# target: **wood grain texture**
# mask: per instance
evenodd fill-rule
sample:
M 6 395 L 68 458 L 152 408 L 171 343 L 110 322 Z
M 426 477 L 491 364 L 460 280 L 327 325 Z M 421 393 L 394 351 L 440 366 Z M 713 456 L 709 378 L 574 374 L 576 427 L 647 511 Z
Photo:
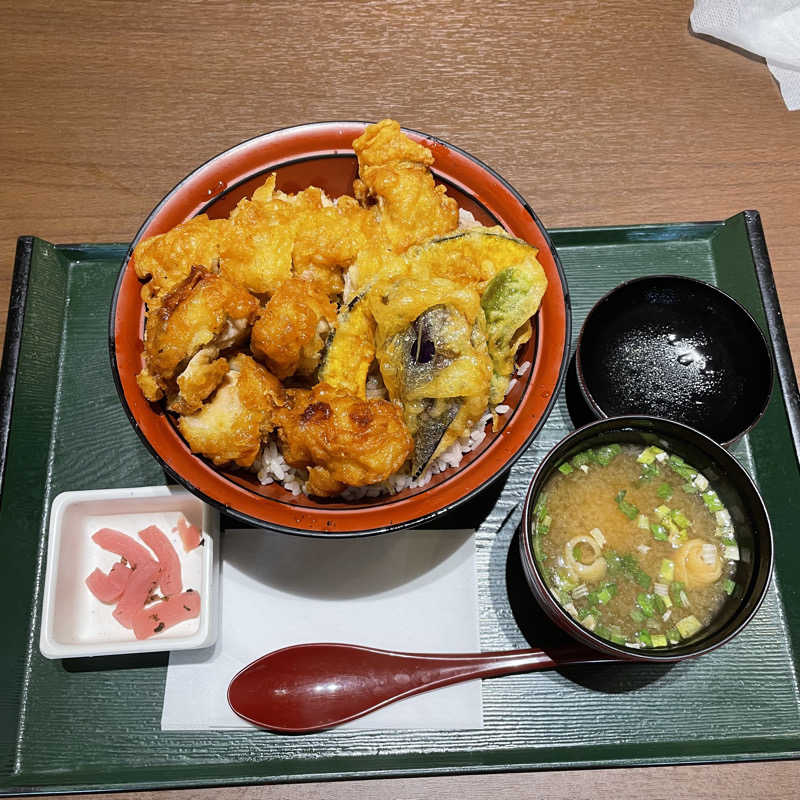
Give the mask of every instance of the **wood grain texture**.
M 478 6 L 452 2 L 249 2 L 0 2 L 3 59 L 0 68 L 4 113 L 0 118 L 0 299 L 3 328 L 17 235 L 34 234 L 53 241 L 128 241 L 160 197 L 197 164 L 237 142 L 267 130 L 312 120 L 393 117 L 457 144 L 497 169 L 526 196 L 547 226 L 576 226 L 724 218 L 746 207 L 760 210 L 792 350 L 800 353 L 800 278 L 794 264 L 800 245 L 800 113 L 788 113 L 763 62 L 691 35 L 688 29 L 689 2 L 500 2 Z M 667 794 L 671 797 L 792 796 L 800 780 L 796 762 L 698 767 L 453 777 L 217 790 L 213 794 L 252 798 L 533 796 L 586 797 L 611 792 L 623 798 Z M 167 792 L 168 798 L 210 796 L 211 791 Z

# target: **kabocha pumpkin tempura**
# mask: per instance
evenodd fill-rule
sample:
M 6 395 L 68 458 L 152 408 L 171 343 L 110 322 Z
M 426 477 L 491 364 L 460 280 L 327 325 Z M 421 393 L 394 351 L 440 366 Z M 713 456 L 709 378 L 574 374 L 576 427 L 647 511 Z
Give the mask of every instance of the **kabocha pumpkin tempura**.
M 431 174 L 432 152 L 403 134 L 397 122 L 386 120 L 368 127 L 352 144 L 360 165 L 352 196 L 330 199 L 316 186 L 291 195 L 277 190 L 275 173 L 225 219 L 195 218 L 137 245 L 133 258 L 147 308 L 143 368 L 136 379 L 147 400 L 166 403 L 190 449 L 217 464 L 255 470 L 263 483 L 278 481 L 294 493 L 350 497 L 391 492 L 427 482 L 433 473 L 454 465 L 483 439 L 486 423 L 508 409 L 502 403 L 514 374 L 516 350 L 532 336 L 532 320 L 548 284 L 534 248 L 496 228 L 484 228 L 464 213 Z

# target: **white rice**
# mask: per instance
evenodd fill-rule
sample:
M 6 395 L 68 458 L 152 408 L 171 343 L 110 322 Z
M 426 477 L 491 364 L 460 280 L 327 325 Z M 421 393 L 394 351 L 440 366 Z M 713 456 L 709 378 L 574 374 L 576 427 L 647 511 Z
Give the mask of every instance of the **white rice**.
M 381 483 L 358 487 L 349 487 L 340 494 L 342 499 L 351 501 L 394 494 L 408 488 L 419 488 L 429 483 L 433 476 L 445 470 L 460 465 L 464 455 L 478 447 L 486 437 L 485 427 L 492 417 L 491 413 L 487 411 L 471 430 L 467 431 L 435 459 L 418 478 L 413 480 L 407 465 L 403 471 L 396 473 Z M 273 436 L 266 442 L 252 467 L 262 485 L 279 483 L 295 496 L 305 492 L 305 485 L 307 478 L 307 470 L 290 467 L 284 459 Z

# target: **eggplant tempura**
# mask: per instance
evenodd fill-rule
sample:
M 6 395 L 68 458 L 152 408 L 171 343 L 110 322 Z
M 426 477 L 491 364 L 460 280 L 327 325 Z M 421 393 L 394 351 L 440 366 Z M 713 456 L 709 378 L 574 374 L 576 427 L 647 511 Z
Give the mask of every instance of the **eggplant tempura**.
M 532 336 L 531 320 L 548 285 L 535 248 L 495 228 L 460 222 L 458 205 L 432 177 L 432 152 L 405 136 L 396 121 L 386 120 L 369 127 L 352 143 L 360 165 L 353 195 L 331 199 L 314 186 L 292 195 L 277 190 L 275 173 L 224 220 L 199 216 L 138 244 L 133 256 L 147 310 L 143 361 L 137 382 L 148 401 L 164 401 L 191 449 L 215 464 L 255 470 L 263 484 L 279 480 L 288 490 L 322 496 L 380 494 L 427 482 L 431 474 L 458 462 L 508 391 L 518 348 Z

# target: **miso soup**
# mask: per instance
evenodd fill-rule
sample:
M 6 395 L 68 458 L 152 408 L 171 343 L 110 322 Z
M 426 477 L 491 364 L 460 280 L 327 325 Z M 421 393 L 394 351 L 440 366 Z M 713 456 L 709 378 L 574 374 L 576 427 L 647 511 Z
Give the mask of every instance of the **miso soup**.
M 540 491 L 533 512 L 532 549 L 546 583 L 563 608 L 586 628 L 612 642 L 634 648 L 658 648 L 676 644 L 708 626 L 734 588 L 739 551 L 731 516 L 707 478 L 678 456 L 654 446 L 644 447 L 628 444 L 613 444 L 583 451 L 561 465 Z

